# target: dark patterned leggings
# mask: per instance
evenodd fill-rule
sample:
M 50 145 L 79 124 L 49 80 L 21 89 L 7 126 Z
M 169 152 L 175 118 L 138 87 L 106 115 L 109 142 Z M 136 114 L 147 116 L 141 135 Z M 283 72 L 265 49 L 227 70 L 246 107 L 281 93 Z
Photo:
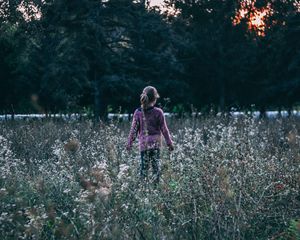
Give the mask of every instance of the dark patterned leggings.
M 143 181 L 144 180 L 148 177 L 148 171 L 151 163 L 153 176 L 152 180 L 154 184 L 157 184 L 159 182 L 160 174 L 160 150 L 158 149 L 149 149 L 141 152 L 140 175 Z

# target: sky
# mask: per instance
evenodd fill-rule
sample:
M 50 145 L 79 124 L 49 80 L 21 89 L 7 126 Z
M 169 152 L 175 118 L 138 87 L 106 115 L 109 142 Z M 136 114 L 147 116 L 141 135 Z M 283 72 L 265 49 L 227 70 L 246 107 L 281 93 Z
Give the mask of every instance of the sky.
M 260 9 L 255 9 L 255 7 L 253 5 L 254 10 L 255 10 L 248 22 L 249 28 L 250 29 L 255 29 L 259 34 L 260 35 L 264 35 L 265 27 L 264 20 L 270 12 L 270 9 L 267 7 Z M 243 18 L 246 16 L 247 12 L 246 10 L 241 10 L 237 15 L 234 24 L 238 24 L 240 22 L 241 18 Z M 162 5 L 164 0 L 150 0 L 150 6 L 160 6 Z M 247 0 L 246 1 L 246 3 L 250 3 Z M 254 1 L 251 3 L 254 4 Z
M 162 4 L 163 2 L 163 0 L 150 0 L 150 5 L 153 6 L 158 6 Z
M 259 32 L 263 35 L 264 30 L 265 30 L 264 20 L 270 12 L 270 9 L 267 7 L 260 9 L 255 9 L 255 10 L 248 22 L 249 28 L 250 29 L 254 29 Z M 247 13 L 247 11 L 242 9 L 238 14 L 237 12 L 237 17 L 234 21 L 234 24 L 238 24 L 239 23 L 241 19 L 245 17 Z M 162 6 L 164 0 L 149 0 L 150 2 L 150 6 Z M 39 16 L 41 15 L 37 14 L 37 18 L 41 17 Z M 32 9 L 34 10 L 37 12 L 39 11 L 36 9 Z M 166 10 L 165 8 L 161 8 L 162 10 Z M 249 0 L 244 1 L 247 3 L 248 1 Z

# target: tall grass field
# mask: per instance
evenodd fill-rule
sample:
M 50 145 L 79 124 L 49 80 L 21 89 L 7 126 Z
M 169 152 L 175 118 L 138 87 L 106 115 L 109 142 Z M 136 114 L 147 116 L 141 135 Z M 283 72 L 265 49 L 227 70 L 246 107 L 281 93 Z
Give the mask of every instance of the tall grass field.
M 300 120 L 294 117 L 269 119 L 246 117 L 231 118 L 222 116 L 206 116 L 208 117 L 181 119 L 168 119 L 169 128 L 174 142 L 175 150 L 171 153 L 164 147 L 161 152 L 161 181 L 156 188 L 151 182 L 151 170 L 148 182 L 141 182 L 139 175 L 140 157 L 136 140 L 132 152 L 127 152 L 125 148 L 130 122 L 94 123 L 90 121 L 63 122 L 59 121 L 16 121 L 0 122 L 0 239 L 163 239 L 218 239 L 222 240 L 249 239 L 300 239 Z

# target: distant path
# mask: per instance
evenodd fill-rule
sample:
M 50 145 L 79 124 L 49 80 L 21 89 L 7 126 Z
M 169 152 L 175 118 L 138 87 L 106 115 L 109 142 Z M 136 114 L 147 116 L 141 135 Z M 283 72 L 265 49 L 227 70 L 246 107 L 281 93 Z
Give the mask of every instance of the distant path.
M 0 115 L 0 121 L 11 120 L 30 120 L 57 119 L 61 119 L 67 121 L 79 120 L 82 118 L 88 118 L 87 114 L 71 113 L 73 114 L 48 114 L 50 115 L 42 114 L 14 114 Z M 249 112 L 243 112 L 233 111 L 235 112 L 230 112 L 228 113 L 232 115 L 230 116 L 236 117 L 248 114 L 254 116 L 252 117 L 257 118 L 261 115 L 259 111 Z M 279 111 L 266 111 L 266 116 L 269 118 L 275 118 L 281 115 L 283 117 L 288 117 L 288 111 L 281 111 L 279 115 Z M 129 120 L 129 114 L 108 113 L 108 119 L 119 119 L 127 121 Z M 292 116 L 295 116 L 300 117 L 300 111 L 294 109 L 291 113 Z M 165 112 L 165 116 L 168 117 L 172 118 L 173 117 L 177 115 L 174 113 L 169 113 Z M 194 112 L 191 116 L 196 116 L 196 115 L 200 116 L 203 114 Z M 217 116 L 221 116 L 221 113 L 218 113 Z M 130 116 L 130 120 L 132 116 L 132 114 L 131 113 Z

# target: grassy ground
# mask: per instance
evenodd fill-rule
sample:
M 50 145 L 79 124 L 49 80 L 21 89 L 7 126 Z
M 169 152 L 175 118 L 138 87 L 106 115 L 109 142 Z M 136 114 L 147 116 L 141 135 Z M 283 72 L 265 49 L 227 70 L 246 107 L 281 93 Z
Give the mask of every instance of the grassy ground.
M 195 119 L 179 119 L 170 121 L 169 126 L 175 145 L 175 151 L 170 154 L 166 149 L 162 150 L 161 158 L 162 178 L 156 190 L 151 183 L 141 184 L 138 177 L 139 155 L 136 144 L 132 153 L 126 152 L 125 145 L 130 123 L 94 124 L 90 122 L 0 122 L 0 239 L 231 239 L 300 239 L 300 196 L 299 192 L 300 172 L 300 120 L 295 118 L 260 120 L 246 117 L 235 119 L 220 117 L 207 117 Z

